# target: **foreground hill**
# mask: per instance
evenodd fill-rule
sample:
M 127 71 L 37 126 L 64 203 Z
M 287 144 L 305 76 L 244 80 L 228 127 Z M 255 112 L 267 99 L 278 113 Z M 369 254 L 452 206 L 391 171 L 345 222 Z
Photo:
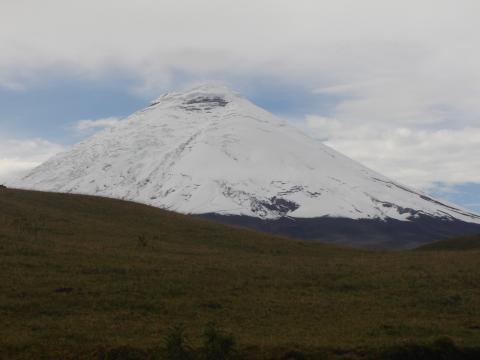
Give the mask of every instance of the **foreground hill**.
M 480 250 L 480 234 L 476 234 L 478 235 L 462 236 L 440 241 L 425 245 L 418 248 L 418 250 L 447 250 L 453 251 L 476 250 Z
M 462 349 L 480 344 L 480 270 L 478 263 L 480 252 L 372 252 L 339 248 L 312 242 L 302 242 L 229 227 L 135 203 L 96 197 L 0 189 L 0 311 L 2 322 L 0 329 L 0 358 L 47 359 L 128 359 L 155 358 L 171 326 L 183 325 L 193 348 L 198 350 L 206 324 L 212 322 L 235 337 L 242 358 L 282 358 L 287 351 L 301 359 L 300 352 L 319 359 L 320 353 L 340 358 L 371 358 L 395 346 L 402 346 L 407 342 L 429 344 L 446 335 Z M 439 345 L 455 349 L 450 340 L 443 340 Z M 406 351 L 425 351 L 410 346 Z
M 461 234 L 480 232 L 480 216 L 454 205 L 440 201 L 396 182 L 352 160 L 303 133 L 293 125 L 260 108 L 238 94 L 222 86 L 204 85 L 184 91 L 164 94 L 150 105 L 74 146 L 69 150 L 55 156 L 14 183 L 14 187 L 48 191 L 96 195 L 135 201 L 182 213 L 201 215 L 220 221 L 290 236 L 358 246 L 402 249 L 415 247 L 428 242 Z

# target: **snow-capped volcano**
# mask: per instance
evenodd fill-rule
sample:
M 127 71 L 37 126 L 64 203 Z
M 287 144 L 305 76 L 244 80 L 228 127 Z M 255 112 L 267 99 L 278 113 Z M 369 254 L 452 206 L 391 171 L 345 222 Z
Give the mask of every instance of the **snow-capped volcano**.
M 238 94 L 222 86 L 205 85 L 182 92 L 173 92 L 164 94 L 147 107 L 56 156 L 35 169 L 17 183 L 17 187 L 51 191 L 90 194 L 131 200 L 183 213 L 202 214 L 240 215 L 264 219 L 325 217 L 357 219 L 393 219 L 405 221 L 423 216 L 467 222 L 480 223 L 480 217 L 458 207 L 438 201 L 422 193 L 404 186 L 367 168 L 306 135 L 294 126 L 258 107 Z

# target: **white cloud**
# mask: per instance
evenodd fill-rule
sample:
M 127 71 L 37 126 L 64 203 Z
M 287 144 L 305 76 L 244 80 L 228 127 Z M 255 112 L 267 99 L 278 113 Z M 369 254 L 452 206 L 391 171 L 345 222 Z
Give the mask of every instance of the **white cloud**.
M 480 182 L 480 126 L 443 129 L 423 129 L 419 127 L 400 127 L 395 124 L 381 124 L 374 126 L 370 123 L 354 123 L 350 121 L 318 116 L 307 116 L 303 125 L 312 136 L 323 140 L 330 146 L 379 172 L 410 185 L 426 189 L 433 187 L 440 182 L 451 185 L 472 182 Z
M 0 139 L 0 182 L 5 182 L 7 183 L 16 177 L 39 165 L 44 161 L 65 149 L 62 145 L 56 144 L 43 139 L 34 138 L 36 139 L 18 140 L 20 139 Z
M 477 18 L 480 5 L 476 0 L 449 1 L 445 0 L 407 0 L 400 2 L 387 2 L 383 0 L 299 0 L 295 1 L 257 0 L 234 1 L 230 0 L 199 1 L 195 0 L 87 0 L 75 2 L 60 0 L 3 1 L 0 11 L 0 78 L 6 82 L 9 77 L 27 77 L 46 67 L 66 68 L 84 77 L 94 77 L 103 72 L 119 68 L 131 71 L 138 75 L 147 87 L 170 83 L 174 72 L 183 71 L 199 77 L 216 77 L 234 73 L 243 74 L 262 73 L 302 81 L 316 87 L 325 87 L 354 82 L 368 82 L 373 79 L 390 78 L 392 83 L 405 82 L 399 92 L 417 88 L 408 81 L 413 80 L 428 90 L 437 89 L 436 84 L 429 85 L 423 80 L 432 80 L 455 87 L 478 86 L 480 51 L 476 45 L 480 25 Z
M 81 120 L 76 123 L 74 127 L 77 131 L 97 130 L 103 128 L 112 126 L 119 122 L 119 118 L 115 117 L 107 117 L 109 118 L 104 118 L 92 120 L 91 119 Z

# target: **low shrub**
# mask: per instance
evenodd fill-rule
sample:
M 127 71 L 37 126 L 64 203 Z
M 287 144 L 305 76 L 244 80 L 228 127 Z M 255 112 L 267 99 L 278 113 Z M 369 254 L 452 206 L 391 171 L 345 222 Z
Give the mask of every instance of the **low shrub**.
M 401 360 L 405 359 L 420 360 L 471 360 L 479 358 L 480 352 L 474 349 L 461 349 L 456 346 L 453 340 L 447 337 L 442 337 L 430 344 L 421 345 L 417 344 L 407 344 L 395 347 L 387 351 L 383 354 L 382 359 L 387 360 Z
M 193 359 L 192 349 L 188 344 L 186 337 L 185 337 L 183 328 L 177 326 L 170 329 L 169 333 L 166 335 L 164 340 L 165 344 L 165 353 L 166 359 L 171 360 L 189 360 Z
M 205 360 L 226 360 L 233 359 L 236 354 L 235 345 L 235 341 L 232 335 L 226 334 L 222 331 L 216 328 L 214 324 L 209 324 L 206 329 L 204 333 L 204 352 Z

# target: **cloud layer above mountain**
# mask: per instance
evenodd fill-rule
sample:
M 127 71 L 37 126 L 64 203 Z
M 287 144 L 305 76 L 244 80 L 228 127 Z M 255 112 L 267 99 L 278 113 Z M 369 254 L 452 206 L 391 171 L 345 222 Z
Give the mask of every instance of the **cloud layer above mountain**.
M 257 86 L 258 79 L 276 79 L 308 89 L 320 102 L 327 97 L 335 100 L 317 112 L 297 116 L 307 130 L 336 148 L 378 170 L 407 183 L 427 188 L 437 182 L 453 183 L 478 182 L 480 121 L 480 48 L 478 44 L 480 3 L 475 0 L 409 0 L 396 2 L 380 0 L 343 0 L 333 1 L 303 0 L 284 2 L 269 0 L 231 1 L 227 0 L 195 1 L 114 0 L 68 2 L 60 0 L 30 1 L 5 1 L 0 7 L 0 86 L 11 91 L 23 91 L 39 83 L 45 71 L 64 72 L 83 81 L 94 81 L 108 73 L 122 73 L 134 79 L 128 91 L 151 99 L 166 89 L 210 79 L 221 80 L 242 91 Z M 86 122 L 78 125 L 90 127 L 100 123 Z

